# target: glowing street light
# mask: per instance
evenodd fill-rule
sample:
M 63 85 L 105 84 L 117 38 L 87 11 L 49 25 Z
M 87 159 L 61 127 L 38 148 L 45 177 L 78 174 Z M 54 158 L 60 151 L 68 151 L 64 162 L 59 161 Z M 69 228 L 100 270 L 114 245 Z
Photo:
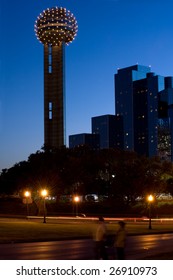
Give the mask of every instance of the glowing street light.
M 152 204 L 154 200 L 154 196 L 150 194 L 147 198 L 149 205 L 149 229 L 152 229 L 151 222 L 151 204 Z
M 31 193 L 29 191 L 25 191 L 24 195 L 26 199 L 27 211 L 27 218 L 29 215 L 29 201 L 28 201 L 31 196 Z
M 48 193 L 49 192 L 45 189 L 44 188 L 41 192 L 41 196 L 43 197 L 44 208 L 43 212 L 44 210 L 44 216 L 43 223 L 46 223 L 46 205 L 45 198 L 47 197 Z
M 74 196 L 74 199 L 73 199 L 75 203 L 76 215 L 77 217 L 78 215 L 78 206 L 79 200 L 80 202 L 79 196 Z
M 41 192 L 42 197 L 46 197 L 48 193 L 49 192 L 45 189 L 44 188 Z

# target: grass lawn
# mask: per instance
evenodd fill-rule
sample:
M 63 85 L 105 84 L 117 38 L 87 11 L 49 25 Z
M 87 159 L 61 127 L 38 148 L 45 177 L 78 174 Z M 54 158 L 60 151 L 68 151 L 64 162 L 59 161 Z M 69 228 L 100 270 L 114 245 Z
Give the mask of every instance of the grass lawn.
M 59 240 L 79 238 L 91 238 L 93 234 L 95 228 L 97 224 L 96 221 L 80 220 L 76 219 L 72 220 L 58 221 L 60 220 L 48 220 L 44 224 L 42 219 L 35 219 L 37 220 L 30 219 L 28 220 L 22 219 L 0 218 L 0 243 L 22 242 L 43 241 Z M 158 222 L 153 222 L 151 230 L 148 229 L 148 222 L 126 222 L 126 228 L 128 235 L 135 234 L 148 234 L 152 233 L 173 232 L 173 222 L 166 222 L 162 223 Z M 119 224 L 115 221 L 111 222 L 111 221 L 107 223 L 108 234 L 115 234 L 115 233 Z

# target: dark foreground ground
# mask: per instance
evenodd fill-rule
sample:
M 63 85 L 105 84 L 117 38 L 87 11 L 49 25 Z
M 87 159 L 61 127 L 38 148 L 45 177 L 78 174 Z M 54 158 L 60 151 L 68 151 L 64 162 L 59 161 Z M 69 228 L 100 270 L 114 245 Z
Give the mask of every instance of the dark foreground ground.
M 146 260 L 173 260 L 173 251 L 171 252 L 165 253 L 161 253 L 153 256 L 149 256 L 141 259 Z
M 46 224 L 43 223 L 43 217 L 38 218 L 34 217 L 28 219 L 10 218 L 6 218 L 2 217 L 4 218 L 0 218 L 0 225 L 1 229 L 0 234 L 0 243 L 9 243 L 24 242 L 28 242 L 25 240 L 29 239 L 30 242 L 37 241 L 36 238 L 40 241 L 48 241 L 62 240 L 69 239 L 69 234 L 71 240 L 74 237 L 79 236 L 86 239 L 90 232 L 90 238 L 91 234 L 97 223 L 93 218 L 88 219 L 86 218 L 76 218 L 70 219 L 65 218 L 57 217 L 57 219 L 53 218 L 46 219 Z M 137 235 L 146 234 L 163 233 L 173 232 L 173 219 L 152 221 L 152 230 L 148 230 L 148 221 L 143 220 L 137 221 L 136 219 L 134 221 L 127 219 L 126 224 L 127 231 L 129 235 Z M 170 252 L 166 253 L 162 251 L 162 249 L 152 252 L 152 255 L 145 257 L 144 256 L 140 259 L 147 260 L 173 260 L 173 254 L 172 241 L 170 241 Z M 116 219 L 106 219 L 107 227 L 110 234 L 115 233 L 118 224 Z M 154 246 L 153 245 L 153 237 L 150 241 L 150 245 Z M 158 241 L 162 243 L 162 238 L 159 237 Z M 143 245 L 142 249 L 145 249 L 146 245 Z M 165 235 L 164 238 L 165 241 Z

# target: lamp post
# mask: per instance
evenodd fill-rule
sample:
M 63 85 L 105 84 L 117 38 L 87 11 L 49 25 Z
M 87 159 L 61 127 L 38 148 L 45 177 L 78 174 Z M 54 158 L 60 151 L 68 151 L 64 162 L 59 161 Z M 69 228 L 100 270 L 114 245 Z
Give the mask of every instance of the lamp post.
M 150 194 L 147 198 L 149 205 L 149 227 L 147 228 L 152 229 L 151 222 L 151 205 L 154 199 L 153 195 Z
M 79 200 L 79 196 L 75 196 L 74 199 L 75 204 L 76 216 L 78 216 L 78 206 Z
M 28 201 L 31 195 L 32 194 L 28 191 L 25 191 L 24 195 L 26 198 L 27 214 L 27 218 L 29 215 L 29 203 L 28 202 L 30 201 Z
M 44 216 L 43 223 L 46 223 L 46 204 L 45 199 L 48 193 L 46 189 L 43 189 L 41 192 L 41 194 L 43 198 L 43 208 Z

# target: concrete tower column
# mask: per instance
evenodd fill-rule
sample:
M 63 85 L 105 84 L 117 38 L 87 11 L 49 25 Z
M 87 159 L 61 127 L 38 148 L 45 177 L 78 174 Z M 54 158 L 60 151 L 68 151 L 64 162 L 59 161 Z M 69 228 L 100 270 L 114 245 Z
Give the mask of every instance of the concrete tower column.
M 64 111 L 65 97 L 65 90 L 64 81 L 65 77 L 64 72 L 64 48 L 63 43 L 56 46 L 48 45 L 44 45 L 44 124 L 45 122 L 44 130 L 45 146 L 50 147 L 56 148 L 60 147 L 64 145 L 65 125 Z

